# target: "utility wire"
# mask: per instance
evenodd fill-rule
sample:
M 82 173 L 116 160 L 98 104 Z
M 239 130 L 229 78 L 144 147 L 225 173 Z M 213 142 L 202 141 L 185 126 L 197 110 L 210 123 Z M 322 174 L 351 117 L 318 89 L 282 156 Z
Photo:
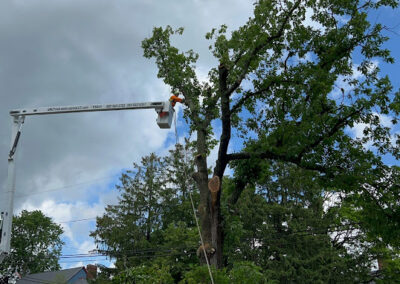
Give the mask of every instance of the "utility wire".
M 87 263 L 98 263 L 103 261 L 107 261 L 107 259 L 98 259 L 94 260 L 83 260 L 67 261 L 60 261 L 58 262 L 62 264 L 75 263 L 80 263 L 78 262 Z
M 174 112 L 174 120 L 175 132 L 176 144 L 178 144 L 178 139 L 179 141 L 177 130 L 177 112 Z
M 80 186 L 89 184 L 93 183 L 97 181 L 109 179 L 114 178 L 111 176 L 107 177 L 105 177 L 88 181 L 83 182 L 75 184 L 65 186 L 57 188 L 41 191 L 34 192 L 25 194 L 18 194 L 14 197 L 16 198 L 20 198 L 43 193 L 52 192 L 56 191 L 63 190 L 75 187 L 80 187 Z M 1 195 L 3 195 L 2 193 Z
M 189 253 L 195 250 L 190 246 L 182 246 L 169 249 L 165 248 L 152 248 L 133 250 L 126 250 L 122 253 L 117 251 L 115 252 L 111 250 L 98 250 L 98 254 L 88 253 L 83 253 L 69 254 L 61 255 L 60 258 L 67 258 L 90 257 L 96 257 L 107 256 L 112 257 L 126 255 L 126 253 L 131 253 L 130 256 L 141 254 L 142 255 L 147 254 L 151 254 L 157 252 L 173 252 L 177 253 L 177 250 L 184 250 L 184 253 Z M 298 234 L 302 234 L 299 236 L 308 237 L 306 236 L 315 237 L 323 237 L 327 236 L 329 232 L 316 230 L 299 230 L 288 232 L 284 232 L 278 233 L 274 232 L 271 236 L 249 237 L 245 237 L 240 239 L 242 243 L 243 242 L 255 240 L 259 241 L 263 241 L 276 240 L 280 238 L 292 236 Z M 331 228 L 332 226 L 327 227 Z
M 56 223 L 70 223 L 79 222 L 93 220 L 97 218 L 98 217 L 92 217 L 88 218 L 80 219 L 65 221 L 59 222 Z
M 166 253 L 168 252 L 159 253 L 144 255 L 124 255 L 129 258 L 150 259 L 150 258 L 165 257 L 173 256 L 178 257 L 178 256 L 187 255 L 188 252 L 195 252 L 195 248 L 190 251 L 184 252 L 174 252 Z M 113 256 L 102 255 L 98 255 L 100 256 L 89 258 L 83 259 L 71 260 L 74 258 L 63 258 L 67 260 L 61 261 L 58 262 L 60 263 L 76 263 L 83 262 L 106 261 L 108 257 L 109 258 L 113 258 Z M 104 258 L 105 256 L 105 259 L 98 259 L 100 258 Z M 123 255 L 122 253 L 121 256 Z
M 98 254 L 96 255 L 72 255 L 64 256 L 60 256 L 60 259 L 64 259 L 77 258 L 88 258 L 103 257 L 108 255 L 102 254 Z
M 190 245 L 188 246 L 182 246 L 169 248 L 163 247 L 157 247 L 141 249 L 129 250 L 124 250 L 124 253 L 116 251 L 108 250 L 100 250 L 99 249 L 97 253 L 84 253 L 68 254 L 64 254 L 60 256 L 62 257 L 77 256 L 83 256 L 104 255 L 113 255 L 111 254 L 120 255 L 126 255 L 126 252 L 134 253 L 163 252 L 167 251 L 168 252 L 180 250 L 184 250 L 182 251 L 187 252 L 195 249 Z
M 200 227 L 198 221 L 198 217 L 197 219 L 196 213 L 192 196 L 191 191 L 192 190 L 189 190 L 189 194 L 192 206 L 193 212 L 196 222 L 197 227 L 199 234 L 203 249 L 204 254 L 208 268 L 208 269 L 212 284 L 214 284 L 214 282 L 208 259 L 207 254 L 205 250 L 204 242 L 201 234 Z
M 124 250 L 124 253 L 120 252 L 102 251 L 96 254 L 87 253 L 83 254 L 69 254 L 61 255 L 60 258 L 63 259 L 71 258 L 86 257 L 90 258 L 91 257 L 95 257 L 106 256 L 110 257 L 121 256 L 131 256 L 148 254 L 151 255 L 155 253 L 160 253 L 183 254 L 189 254 L 195 251 L 196 249 L 192 247 L 181 247 L 179 248 L 173 248 L 169 249 L 165 248 L 158 248 L 139 250 Z
M 162 253 L 146 255 L 125 255 L 126 257 L 131 258 L 147 259 L 152 258 L 162 257 L 175 256 L 179 256 L 187 254 L 187 253 L 180 252 L 182 253 L 175 252 L 173 253 Z M 99 261 L 104 261 L 110 256 L 103 255 L 98 257 L 108 257 L 105 259 L 88 259 L 84 260 L 66 261 L 60 261 L 60 263 L 69 263 L 84 262 L 88 262 L 96 260 Z M 193 254 L 194 253 L 196 249 L 192 249 Z M 67 258 L 67 260 L 70 260 L 70 258 Z M 111 258 L 113 258 L 113 257 L 109 257 Z

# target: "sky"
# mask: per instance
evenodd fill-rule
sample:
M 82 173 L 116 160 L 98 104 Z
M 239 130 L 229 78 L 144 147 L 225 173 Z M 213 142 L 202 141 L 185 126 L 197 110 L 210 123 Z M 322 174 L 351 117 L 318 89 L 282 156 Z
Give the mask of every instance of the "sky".
M 201 55 L 197 64 L 198 77 L 205 78 L 209 69 L 217 64 L 208 50 L 209 41 L 203 36 L 214 27 L 227 24 L 230 29 L 234 29 L 245 23 L 252 13 L 252 0 L 230 0 L 228 6 L 226 0 L 113 0 L 2 0 L 0 4 L 0 188 L 4 189 L 7 176 L 7 155 L 10 149 L 11 121 L 9 114 L 10 109 L 54 106 L 161 101 L 169 99 L 170 91 L 158 77 L 154 61 L 143 58 L 141 42 L 144 38 L 149 37 L 154 26 L 185 27 L 184 35 L 174 39 L 174 43 L 183 50 L 193 49 Z M 174 130 L 159 129 L 156 123 L 156 113 L 152 110 L 127 111 L 69 114 L 27 117 L 24 124 L 17 155 L 17 174 L 15 212 L 39 209 L 63 226 L 64 255 L 86 253 L 96 247 L 88 233 L 96 227 L 94 217 L 102 215 L 107 204 L 116 204 L 118 195 L 115 185 L 121 172 L 151 152 L 165 154 L 175 141 Z M 400 59 L 400 29 L 397 11 L 386 10 L 375 15 L 376 19 L 385 21 L 392 29 L 387 45 L 393 52 L 394 57 Z M 64 268 L 94 263 L 105 259 L 94 257 L 90 259 L 60 259 Z M 400 87 L 396 80 L 400 70 L 398 63 L 391 66 L 378 62 L 384 74 L 389 74 L 395 86 Z M 355 136 L 361 127 L 351 130 Z

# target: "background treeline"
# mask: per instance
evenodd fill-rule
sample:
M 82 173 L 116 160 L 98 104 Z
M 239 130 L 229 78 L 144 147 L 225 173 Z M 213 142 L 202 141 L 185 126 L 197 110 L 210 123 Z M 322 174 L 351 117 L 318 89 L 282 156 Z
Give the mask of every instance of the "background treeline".
M 64 231 L 61 225 L 56 223 L 49 217 L 39 210 L 30 211 L 24 210 L 20 214 L 13 217 L 13 222 L 11 244 L 11 252 L 0 264 L 0 284 L 15 283 L 20 276 L 48 271 L 56 271 L 61 269 L 59 261 L 64 243 L 61 238 Z

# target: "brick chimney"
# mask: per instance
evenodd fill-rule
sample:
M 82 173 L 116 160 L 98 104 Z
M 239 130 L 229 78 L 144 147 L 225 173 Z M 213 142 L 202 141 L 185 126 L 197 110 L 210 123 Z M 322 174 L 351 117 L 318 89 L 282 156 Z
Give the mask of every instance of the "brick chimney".
M 87 275 L 87 279 L 92 280 L 97 278 L 97 267 L 96 265 L 88 264 L 86 267 Z

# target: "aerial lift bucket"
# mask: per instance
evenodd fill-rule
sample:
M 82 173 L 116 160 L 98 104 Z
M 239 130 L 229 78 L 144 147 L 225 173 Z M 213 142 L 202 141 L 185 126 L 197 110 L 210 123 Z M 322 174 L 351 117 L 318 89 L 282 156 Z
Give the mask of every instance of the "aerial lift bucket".
M 171 128 L 173 118 L 174 114 L 174 109 L 171 102 L 170 101 L 166 101 L 168 102 L 165 102 L 162 109 L 158 110 L 157 111 L 158 115 L 157 120 L 156 120 L 159 127 L 163 129 L 170 128 Z

